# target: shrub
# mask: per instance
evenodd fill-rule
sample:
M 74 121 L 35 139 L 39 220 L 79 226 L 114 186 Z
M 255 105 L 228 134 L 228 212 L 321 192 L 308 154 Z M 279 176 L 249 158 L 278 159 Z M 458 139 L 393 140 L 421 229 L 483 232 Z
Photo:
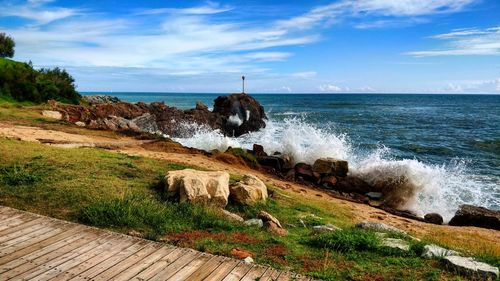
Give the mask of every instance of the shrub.
M 14 166 L 0 167 L 0 181 L 10 186 L 17 186 L 24 185 L 33 184 L 40 180 L 40 177 L 28 170 L 26 166 L 15 165 Z
M 7 57 L 11 58 L 13 57 L 15 53 L 14 49 L 15 45 L 15 41 L 4 33 L 0 33 L 0 57 Z
M 319 248 L 324 248 L 334 250 L 339 252 L 362 251 L 378 250 L 380 242 L 376 235 L 373 232 L 360 229 L 346 229 L 346 230 L 331 232 L 318 235 L 311 238 L 306 242 L 311 246 Z

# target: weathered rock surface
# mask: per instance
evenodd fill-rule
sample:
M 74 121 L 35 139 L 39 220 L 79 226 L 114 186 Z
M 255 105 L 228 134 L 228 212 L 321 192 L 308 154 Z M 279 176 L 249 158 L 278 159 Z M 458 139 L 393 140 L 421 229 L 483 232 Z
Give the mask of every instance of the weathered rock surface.
M 339 178 L 339 180 L 335 186 L 335 189 L 344 192 L 353 192 L 361 194 L 365 194 L 372 191 L 373 187 L 365 181 L 358 177 L 352 176 L 348 176 L 343 178 Z
M 494 267 L 488 264 L 476 261 L 472 258 L 468 257 L 452 256 L 448 256 L 443 259 L 446 265 L 452 270 L 457 271 L 467 276 L 472 279 L 489 280 L 496 280 L 499 276 L 499 271 L 497 267 Z
M 226 172 L 214 172 L 198 171 L 190 169 L 184 169 L 186 170 L 170 171 L 165 178 L 165 185 L 167 196 L 178 198 L 180 202 L 185 202 L 210 204 L 222 207 L 226 206 L 228 202 L 229 192 L 229 174 Z
M 108 95 L 90 95 L 88 96 L 83 96 L 83 99 L 89 103 L 90 104 L 94 104 L 113 103 L 117 103 L 122 101 L 116 97 Z
M 313 172 L 314 172 L 325 175 L 331 175 L 336 176 L 343 177 L 347 176 L 348 170 L 348 163 L 347 161 L 331 158 L 320 158 L 315 161 L 312 167 Z
M 267 187 L 260 179 L 253 175 L 244 175 L 241 180 L 235 184 L 230 186 L 230 195 L 231 199 L 238 203 L 243 204 L 251 205 L 260 202 L 265 202 L 268 197 Z
M 43 116 L 49 118 L 55 119 L 57 120 L 61 120 L 63 116 L 62 115 L 59 111 L 47 110 L 43 110 L 42 113 Z
M 456 226 L 473 226 L 491 229 L 500 230 L 500 211 L 491 210 L 483 207 L 478 207 L 470 205 L 461 205 L 453 218 L 450 220 L 449 225 Z
M 263 227 L 264 223 L 262 219 L 250 219 L 245 221 L 244 220 L 244 224 L 248 226 L 255 226 L 261 228 Z
M 422 256 L 428 258 L 442 258 L 448 256 L 461 256 L 458 252 L 444 248 L 441 247 L 433 244 L 429 244 L 424 246 L 424 250 L 423 251 Z
M 260 214 L 259 212 L 258 217 L 264 221 L 264 223 L 269 221 L 274 223 L 275 224 L 280 228 L 283 228 L 281 224 L 278 219 L 273 216 L 270 214 L 264 211 L 260 211 Z
M 222 96 L 215 99 L 214 111 L 209 111 L 207 106 L 200 103 L 194 109 L 184 110 L 168 106 L 163 103 L 156 102 L 148 104 L 140 102 L 135 104 L 117 101 L 110 101 L 106 99 L 96 98 L 88 105 L 65 105 L 51 100 L 50 104 L 54 110 L 62 113 L 62 119 L 72 123 L 80 121 L 86 124 L 88 128 L 112 130 L 123 130 L 137 132 L 159 132 L 175 137 L 192 134 L 194 129 L 185 125 L 194 123 L 207 126 L 213 129 L 219 129 L 226 135 L 237 136 L 264 128 L 266 116 L 263 107 L 251 96 L 244 94 L 234 94 L 229 96 Z
M 434 213 L 429 213 L 424 216 L 424 221 L 430 223 L 439 225 L 443 224 L 443 218 L 440 214 Z
M 378 223 L 366 221 L 363 221 L 355 225 L 357 228 L 368 229 L 370 229 L 380 231 L 389 231 L 401 233 L 406 234 L 404 231 L 399 229 L 392 226 L 381 223 Z
M 325 225 L 314 226 L 313 228 L 313 232 L 317 234 L 328 232 L 339 231 L 343 230 L 342 229 L 338 227 L 331 224 L 327 224 Z
M 245 220 L 242 217 L 237 214 L 231 212 L 224 209 L 222 209 L 221 212 L 222 216 L 226 219 L 232 221 L 237 221 L 242 222 Z
M 264 225 L 269 232 L 275 235 L 280 236 L 286 236 L 288 235 L 288 231 L 285 229 L 279 226 L 279 225 L 272 221 L 266 221 L 265 220 Z
M 403 250 L 404 251 L 408 251 L 410 250 L 410 246 L 409 243 L 401 239 L 391 238 L 382 238 L 381 243 L 381 245 L 386 247 Z

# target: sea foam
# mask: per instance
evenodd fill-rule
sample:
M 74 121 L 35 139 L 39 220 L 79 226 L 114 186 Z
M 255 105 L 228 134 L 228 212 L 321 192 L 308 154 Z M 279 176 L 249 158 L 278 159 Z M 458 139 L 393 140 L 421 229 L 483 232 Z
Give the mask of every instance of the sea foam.
M 333 157 L 349 161 L 350 174 L 358 176 L 370 183 L 374 184 L 379 181 L 389 181 L 396 178 L 406 178 L 406 183 L 398 188 L 410 190 L 398 190 L 402 194 L 412 194 L 411 198 L 404 198 L 404 203 L 398 208 L 413 211 L 422 216 L 427 213 L 436 212 L 442 215 L 445 221 L 449 221 L 460 204 L 491 205 L 499 202 L 485 202 L 491 200 L 483 191 L 486 187 L 471 175 L 466 161 L 458 159 L 453 159 L 448 163 L 437 165 L 426 164 L 416 159 L 398 159 L 392 155 L 390 148 L 381 146 L 373 151 L 360 150 L 346 134 L 338 133 L 333 125 L 325 126 L 321 128 L 306 122 L 299 118 L 289 118 L 282 121 L 269 120 L 265 129 L 235 138 L 225 136 L 218 131 L 204 126 L 192 125 L 184 125 L 189 129 L 184 137 L 174 139 L 187 147 L 193 147 L 209 151 L 215 149 L 224 151 L 229 147 L 239 147 L 251 149 L 254 143 L 261 144 L 267 153 L 272 153 L 278 151 L 290 156 L 295 163 L 302 162 L 312 164 L 316 159 L 324 157 Z

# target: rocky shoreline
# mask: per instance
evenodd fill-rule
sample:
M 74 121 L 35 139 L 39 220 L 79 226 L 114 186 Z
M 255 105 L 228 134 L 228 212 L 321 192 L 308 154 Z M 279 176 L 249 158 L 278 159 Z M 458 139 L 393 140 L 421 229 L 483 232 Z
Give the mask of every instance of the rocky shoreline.
M 195 123 L 215 130 L 219 130 L 228 136 L 239 136 L 265 127 L 266 116 L 263 107 L 251 96 L 243 93 L 217 97 L 214 101 L 213 111 L 199 101 L 193 109 L 183 110 L 157 102 L 148 104 L 140 102 L 135 104 L 123 102 L 113 96 L 85 96 L 88 105 L 70 105 L 50 102 L 53 111 L 45 111 L 44 115 L 64 120 L 86 128 L 138 133 L 156 134 L 172 137 L 184 137 L 192 133 L 186 125 Z M 227 161 L 243 162 L 250 167 L 269 173 L 284 179 L 327 191 L 331 196 L 369 205 L 399 216 L 429 223 L 443 224 L 443 217 L 436 213 L 425 214 L 424 218 L 401 208 L 407 200 L 416 196 L 406 185 L 408 180 L 404 178 L 393 179 L 370 184 L 358 177 L 350 175 L 347 161 L 330 158 L 317 159 L 312 166 L 306 163 L 294 163 L 293 159 L 278 152 L 268 155 L 260 144 L 254 144 L 253 149 L 230 148 L 222 154 L 235 156 L 238 160 L 232 160 L 222 156 Z M 449 224 L 457 226 L 474 226 L 500 230 L 500 212 L 479 207 L 463 205 Z M 208 154 L 218 155 L 222 152 L 214 151 Z

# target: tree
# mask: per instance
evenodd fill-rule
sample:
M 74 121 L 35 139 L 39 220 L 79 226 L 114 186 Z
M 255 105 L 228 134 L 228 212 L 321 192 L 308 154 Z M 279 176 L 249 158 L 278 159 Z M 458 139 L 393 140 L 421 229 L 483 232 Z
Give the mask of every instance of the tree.
M 10 37 L 4 33 L 0 33 L 0 57 L 4 58 L 6 57 L 11 58 L 13 57 L 15 52 L 14 49 L 15 45 L 15 41 Z

